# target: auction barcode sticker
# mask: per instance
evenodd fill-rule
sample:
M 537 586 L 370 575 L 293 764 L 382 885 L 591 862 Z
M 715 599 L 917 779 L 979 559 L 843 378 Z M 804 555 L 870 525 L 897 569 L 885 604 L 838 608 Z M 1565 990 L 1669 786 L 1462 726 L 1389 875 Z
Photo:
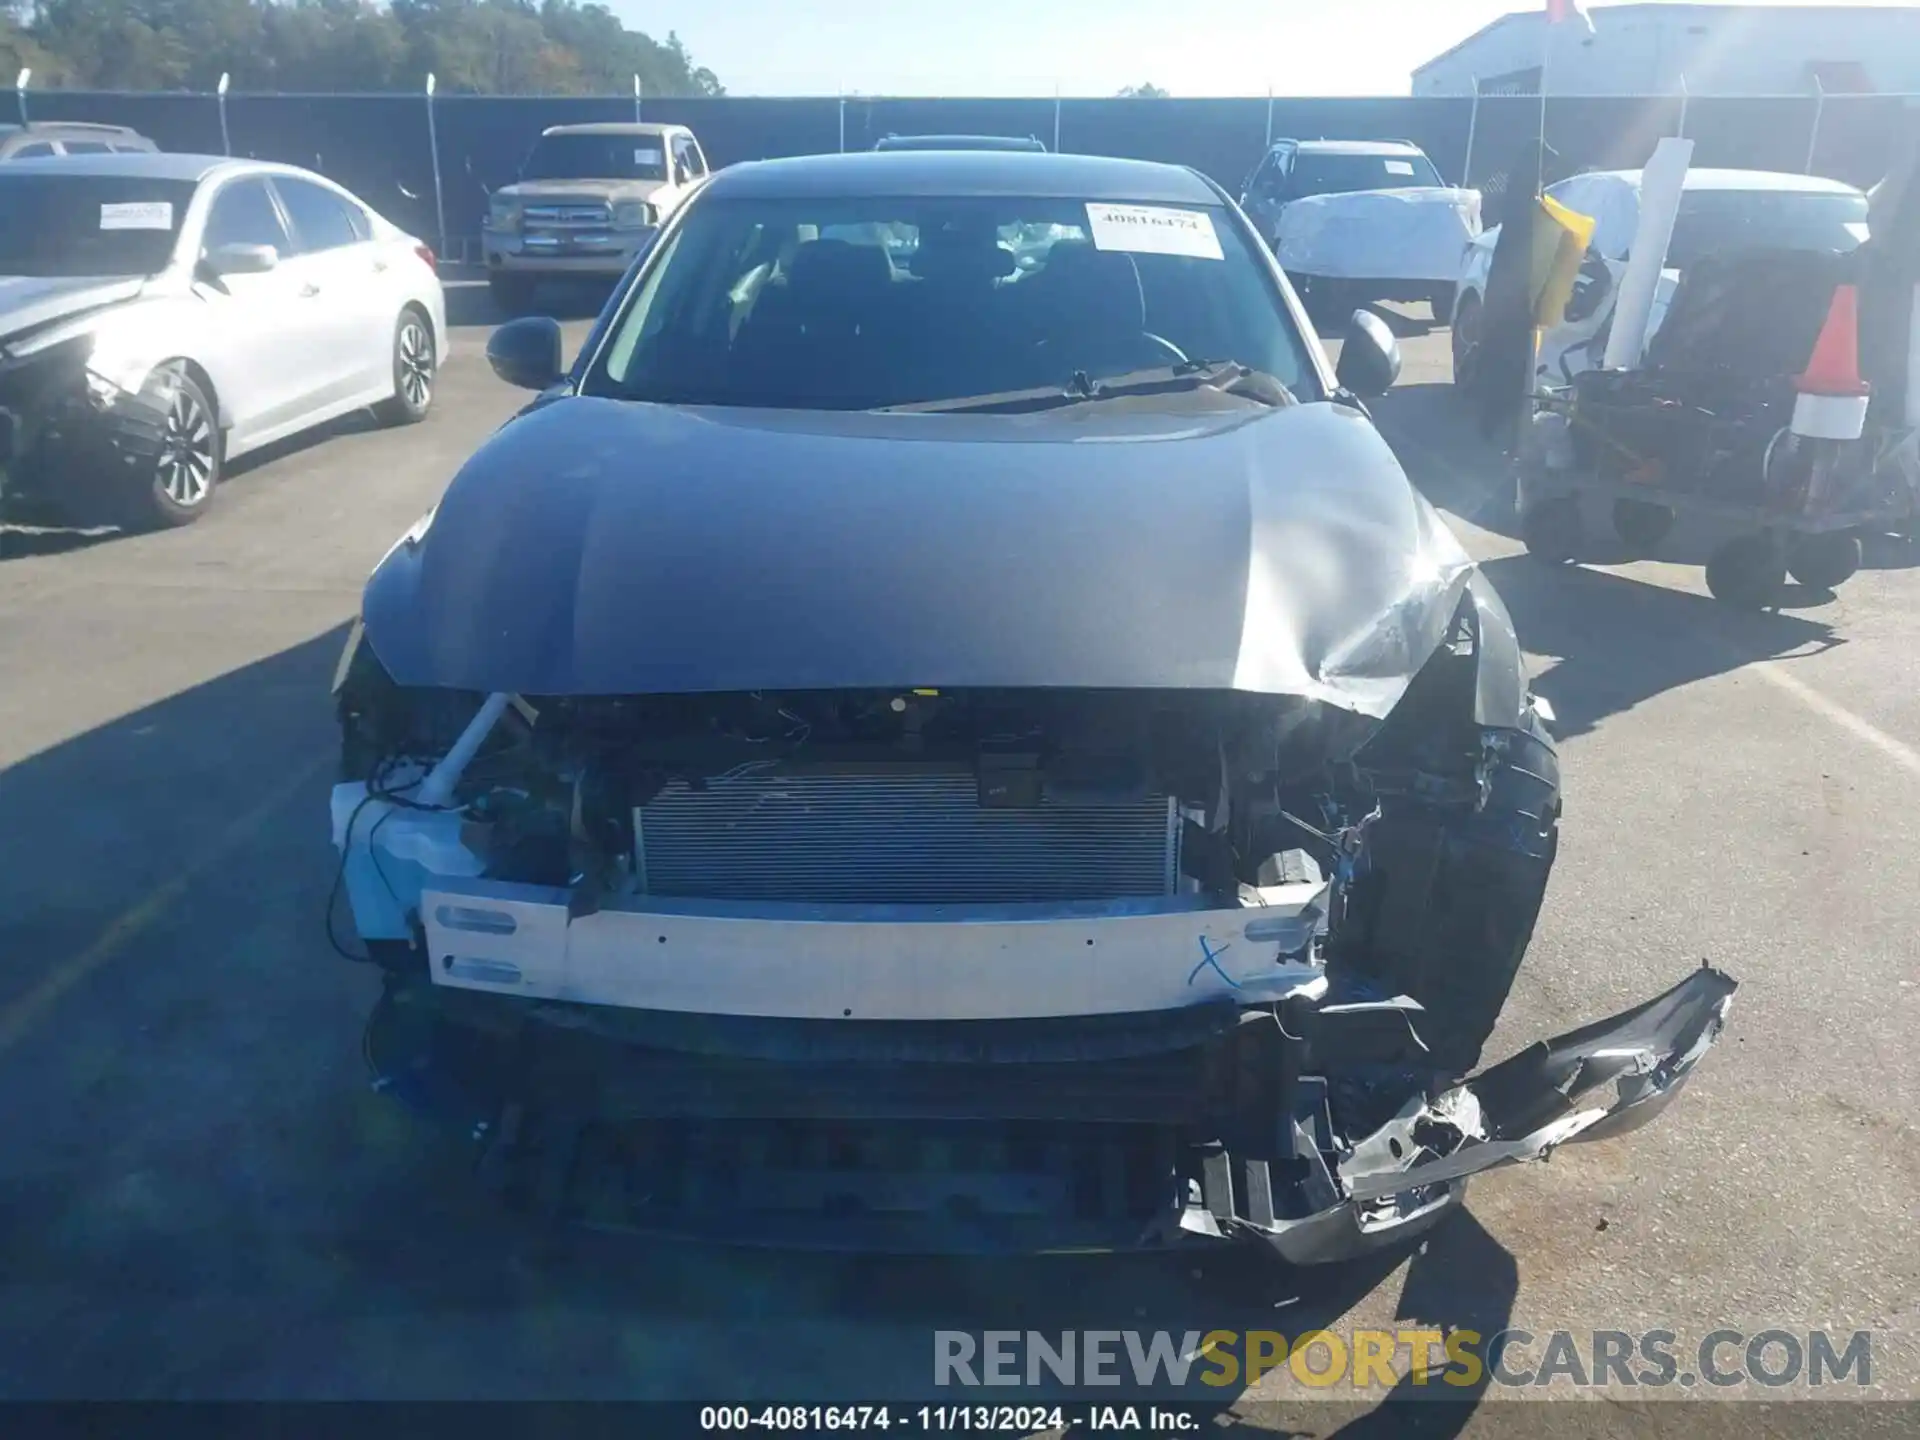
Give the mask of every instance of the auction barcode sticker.
M 1093 244 L 1102 251 L 1162 254 L 1219 260 L 1225 259 L 1211 216 L 1203 211 L 1137 205 L 1088 203 L 1086 207 Z
M 117 203 L 103 203 L 100 207 L 99 229 L 103 231 L 126 230 L 145 230 L 170 231 L 173 227 L 173 205 L 169 202 L 121 202 Z

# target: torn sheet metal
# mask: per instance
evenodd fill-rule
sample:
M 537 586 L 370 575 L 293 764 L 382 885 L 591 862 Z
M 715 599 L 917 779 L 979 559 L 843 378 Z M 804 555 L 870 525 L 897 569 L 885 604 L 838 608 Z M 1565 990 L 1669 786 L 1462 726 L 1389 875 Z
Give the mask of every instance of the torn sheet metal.
M 368 583 L 366 637 L 399 684 L 542 696 L 932 687 L 1239 690 L 1301 696 L 1373 717 L 1385 716 L 1444 636 L 1473 566 L 1362 414 L 1325 403 L 1228 416 L 1057 411 L 1032 417 L 726 412 L 575 398 L 548 405 L 509 424 L 456 477 L 420 542 L 395 550 Z
M 1464 1198 L 1464 1182 L 1471 1176 L 1515 1163 L 1547 1158 L 1561 1144 L 1594 1141 L 1629 1133 L 1656 1118 L 1676 1097 L 1724 1027 L 1738 982 L 1705 966 L 1663 995 L 1624 1013 L 1537 1044 L 1427 1103 L 1416 1097 L 1392 1120 L 1354 1147 L 1333 1178 L 1345 1199 L 1312 1216 L 1252 1230 L 1295 1264 L 1335 1260 L 1398 1241 L 1427 1228 Z

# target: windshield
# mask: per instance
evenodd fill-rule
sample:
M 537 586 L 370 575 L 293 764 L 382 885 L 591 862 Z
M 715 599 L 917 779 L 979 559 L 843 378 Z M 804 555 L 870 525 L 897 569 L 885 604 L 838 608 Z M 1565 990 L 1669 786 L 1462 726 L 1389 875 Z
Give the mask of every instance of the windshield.
M 180 225 L 195 188 L 191 182 L 142 178 L 36 173 L 0 170 L 0 275 L 48 277 L 87 276 L 120 277 L 151 275 L 165 268 L 170 261 Z
M 1705 254 L 1732 249 L 1759 248 L 1805 249 L 1844 252 L 1856 249 L 1868 236 L 1869 201 L 1861 194 L 1802 194 L 1774 191 L 1698 190 L 1683 192 L 1668 253 L 1667 265 L 1682 270 Z
M 665 180 L 667 176 L 664 138 L 656 135 L 565 133 L 542 136 L 530 153 L 521 173 L 524 180 L 599 179 Z
M 1319 398 L 1315 369 L 1270 274 L 1221 208 L 1105 205 L 1073 199 L 915 198 L 707 201 L 697 204 L 639 287 L 585 386 L 586 392 L 667 403 L 810 409 L 868 409 L 1071 386 L 1163 367 L 1233 362 L 1272 377 L 1299 398 Z
M 1301 152 L 1296 155 L 1287 188 L 1293 198 L 1374 190 L 1443 186 L 1444 182 L 1424 154 L 1389 155 Z

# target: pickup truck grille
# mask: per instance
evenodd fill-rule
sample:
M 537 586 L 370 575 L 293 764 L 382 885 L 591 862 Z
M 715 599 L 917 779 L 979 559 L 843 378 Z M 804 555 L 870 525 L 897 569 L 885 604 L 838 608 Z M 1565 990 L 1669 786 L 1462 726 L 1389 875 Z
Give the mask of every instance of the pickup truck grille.
M 611 209 L 604 203 L 582 204 L 533 204 L 523 207 L 523 222 L 530 227 L 604 227 L 611 223 Z
M 981 806 L 975 774 L 967 770 L 881 769 L 848 773 L 756 774 L 708 782 L 701 791 L 676 782 L 634 813 L 639 879 L 647 894 L 666 897 L 846 904 L 977 904 L 1149 898 L 1173 893 L 1177 884 L 1179 818 L 1169 796 L 1147 796 L 1095 805 Z

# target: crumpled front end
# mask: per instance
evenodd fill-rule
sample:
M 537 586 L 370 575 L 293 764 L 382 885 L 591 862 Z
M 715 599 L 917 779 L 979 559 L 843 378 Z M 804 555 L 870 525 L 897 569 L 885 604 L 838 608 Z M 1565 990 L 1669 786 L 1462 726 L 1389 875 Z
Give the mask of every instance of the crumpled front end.
M 122 477 L 149 477 L 164 447 L 167 416 L 172 400 L 170 374 L 116 364 L 102 352 L 99 334 L 89 328 L 74 333 L 39 336 L 0 347 L 0 497 L 88 501 L 112 497 Z
M 332 802 L 343 889 L 368 955 L 388 972 L 366 1045 L 379 1085 L 474 1136 L 488 1174 L 515 1205 L 588 1224 L 743 1243 L 924 1252 L 1111 1250 L 1263 1239 L 1295 1262 L 1334 1260 L 1418 1232 L 1458 1201 L 1466 1176 L 1633 1125 L 1670 1099 L 1720 1029 L 1733 982 L 1706 970 L 1648 1006 L 1473 1074 L 1524 954 L 1553 863 L 1560 807 L 1557 761 L 1540 706 L 1508 696 L 1511 635 L 1491 593 L 1469 586 L 1443 642 L 1383 719 L 1298 696 L 1215 690 L 901 689 L 540 697 L 399 686 L 357 633 L 337 677 L 346 776 Z

